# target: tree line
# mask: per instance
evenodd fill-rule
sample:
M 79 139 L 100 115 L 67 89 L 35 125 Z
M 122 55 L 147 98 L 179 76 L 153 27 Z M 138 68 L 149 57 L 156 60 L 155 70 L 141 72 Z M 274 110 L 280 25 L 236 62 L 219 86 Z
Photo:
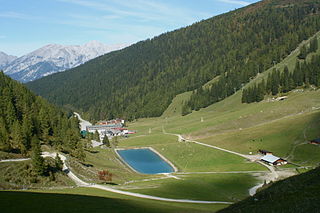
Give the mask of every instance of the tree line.
M 297 63 L 296 68 L 293 73 L 289 73 L 288 67 L 285 67 L 283 72 L 281 73 L 275 70 L 268 76 L 267 81 L 263 80 L 259 83 L 249 88 L 243 89 L 242 98 L 242 103 L 258 102 L 264 99 L 265 94 L 270 94 L 275 95 L 281 92 L 285 93 L 305 83 L 309 85 L 311 81 L 313 85 L 317 85 L 317 75 L 316 71 L 310 71 L 306 62 L 302 58 L 306 59 L 307 54 L 316 52 L 318 48 L 318 43 L 317 36 L 310 40 L 310 45 L 304 44 L 301 48 L 298 58 L 304 63 Z M 233 75 L 227 73 L 220 77 L 218 82 L 214 82 L 210 87 L 204 88 L 202 86 L 193 92 L 189 100 L 182 106 L 182 115 L 186 115 L 192 112 L 192 110 L 198 110 L 224 99 L 242 87 L 247 81 L 239 81 L 239 76 Z M 264 70 L 258 68 L 256 71 L 252 70 L 253 73 L 257 74 Z M 316 67 L 316 57 L 313 57 L 312 64 Z
M 297 61 L 293 72 L 289 72 L 288 66 L 285 66 L 283 71 L 281 72 L 275 69 L 268 75 L 266 83 L 264 80 L 248 88 L 243 89 L 242 98 L 242 103 L 246 103 L 259 102 L 263 100 L 265 95 L 269 94 L 274 96 L 280 93 L 286 93 L 298 87 L 304 86 L 305 87 L 310 87 L 310 85 L 314 85 L 316 87 L 320 87 L 320 55 L 313 55 L 310 62 L 303 60 Z

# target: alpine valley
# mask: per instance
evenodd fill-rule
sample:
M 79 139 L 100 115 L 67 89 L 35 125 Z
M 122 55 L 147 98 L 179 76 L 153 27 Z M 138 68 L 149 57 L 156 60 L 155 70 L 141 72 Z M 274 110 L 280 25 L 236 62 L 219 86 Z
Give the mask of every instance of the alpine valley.
M 25 212 L 41 213 L 46 212 L 70 213 L 105 212 L 167 212 L 275 213 L 320 213 L 320 15 L 320 0 L 263 0 L 246 6 L 128 46 L 118 46 L 108 49 L 102 44 L 95 42 L 80 46 L 49 45 L 17 59 L 3 54 L 4 73 L 0 72 L 0 201 L 1 211 L 6 213 Z M 88 7 L 99 6 L 98 12 L 110 11 L 109 6 L 97 0 L 56 1 Z M 155 1 L 150 0 L 138 2 L 153 6 Z M 143 8 L 142 5 L 130 5 L 120 2 L 131 8 Z M 219 2 L 235 2 L 244 4 L 248 1 L 228 1 Z M 119 17 L 106 17 L 113 20 Z M 19 79 L 22 83 L 11 78 Z

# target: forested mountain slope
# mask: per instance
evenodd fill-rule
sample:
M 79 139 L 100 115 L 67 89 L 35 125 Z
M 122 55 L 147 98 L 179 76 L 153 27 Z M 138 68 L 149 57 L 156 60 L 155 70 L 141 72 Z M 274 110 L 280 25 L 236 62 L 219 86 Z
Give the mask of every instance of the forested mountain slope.
M 68 118 L 67 114 L 40 97 L 35 95 L 23 85 L 8 77 L 2 72 L 0 72 L 0 151 L 19 153 L 28 157 L 35 146 L 39 146 L 40 141 L 48 145 L 54 146 L 62 150 L 73 152 L 77 149 L 78 142 L 80 138 L 79 131 L 78 120 L 75 118 Z
M 130 119 L 141 117 L 160 116 L 168 106 L 175 95 L 201 87 L 204 83 L 220 75 L 217 84 L 222 99 L 232 94 L 259 72 L 264 71 L 287 56 L 298 44 L 320 30 L 320 6 L 318 0 L 265 0 L 249 6 L 197 23 L 185 28 L 163 34 L 153 39 L 140 42 L 125 49 L 105 55 L 64 73 L 60 73 L 29 83 L 27 87 L 54 103 L 84 112 L 92 119 L 120 116 Z

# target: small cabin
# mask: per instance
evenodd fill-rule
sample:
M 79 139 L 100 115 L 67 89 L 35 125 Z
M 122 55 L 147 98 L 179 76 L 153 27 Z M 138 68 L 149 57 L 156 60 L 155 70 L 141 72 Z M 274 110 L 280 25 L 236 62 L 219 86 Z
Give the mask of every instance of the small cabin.
M 263 156 L 260 160 L 269 164 L 274 165 L 280 166 L 281 165 L 287 164 L 287 161 L 283 159 L 278 157 L 271 154 L 270 154 Z
M 311 140 L 310 143 L 311 144 L 320 145 L 320 138 L 316 138 L 318 139 Z
M 259 149 L 258 152 L 264 155 L 271 154 L 271 155 L 274 154 L 270 151 L 264 150 Z

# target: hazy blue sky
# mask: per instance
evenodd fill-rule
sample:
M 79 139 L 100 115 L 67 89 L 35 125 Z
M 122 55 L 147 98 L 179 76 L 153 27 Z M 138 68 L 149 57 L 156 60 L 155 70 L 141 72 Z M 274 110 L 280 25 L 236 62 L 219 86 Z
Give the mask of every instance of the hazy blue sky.
M 193 23 L 249 4 L 258 0 L 0 0 L 0 50 L 9 54 L 20 56 L 36 49 L 49 43 L 68 44 L 83 44 L 92 40 L 97 40 L 107 44 L 125 43 L 129 44 L 155 36 Z

